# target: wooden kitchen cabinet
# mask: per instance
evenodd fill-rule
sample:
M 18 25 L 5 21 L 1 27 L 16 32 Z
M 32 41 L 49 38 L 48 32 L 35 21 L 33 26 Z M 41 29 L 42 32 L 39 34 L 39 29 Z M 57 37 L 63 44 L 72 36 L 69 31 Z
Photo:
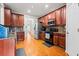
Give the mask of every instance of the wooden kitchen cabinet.
M 12 14 L 12 26 L 18 26 L 18 15 L 13 13 Z
M 58 45 L 59 44 L 58 39 L 59 41 L 59 37 L 58 34 L 54 34 L 53 39 L 53 43 L 54 45 Z
M 19 19 L 18 21 L 19 23 L 18 27 L 19 26 L 24 26 L 24 16 L 22 15 L 18 15 Z
M 51 13 L 47 15 L 49 21 L 51 19 L 54 20 L 55 20 L 56 16 L 55 18 L 55 12 L 51 12 Z
M 62 20 L 61 24 L 64 25 L 66 24 L 66 6 L 65 6 L 60 10 L 62 10 L 61 13 L 61 20 Z
M 39 33 L 39 39 L 44 40 L 45 40 L 45 31 L 44 33 L 43 31 Z
M 57 46 L 59 46 L 65 49 L 65 37 L 66 39 L 65 34 L 58 33 L 54 33 L 53 36 L 53 44 Z
M 11 9 L 7 8 L 4 8 L 4 25 L 9 26 L 11 25 Z
M 24 32 L 17 32 L 17 40 L 19 41 L 23 41 L 25 37 L 24 34 Z
M 59 46 L 63 48 L 65 48 L 65 34 L 64 36 L 63 34 L 59 36 Z
M 56 13 L 56 25 L 61 25 L 61 9 L 59 9 L 55 11 Z
M 3 47 L 4 49 L 3 42 L 4 44 L 3 40 L 0 40 L 0 56 L 3 56 L 4 55 L 3 51 L 4 51 Z
M 44 20 L 43 17 L 39 19 L 39 22 L 43 25 L 44 24 Z
M 63 7 L 55 11 L 56 13 L 56 25 L 65 25 L 66 23 L 66 6 Z
M 17 14 L 13 13 L 12 14 L 12 26 L 15 26 L 20 27 L 24 26 L 24 16 L 22 15 Z
M 44 26 L 48 26 L 48 17 L 46 16 L 44 16 Z
M 4 38 L 6 39 L 1 39 L 0 42 L 0 56 L 15 56 L 15 52 L 16 48 L 15 49 L 16 46 L 15 39 Z
M 47 19 L 49 20 L 52 19 L 52 13 L 51 13 L 47 15 Z
M 51 19 L 56 21 L 56 25 L 65 25 L 66 23 L 66 6 L 64 6 L 60 8 L 44 16 L 40 18 L 40 22 L 42 22 L 44 26 L 48 26 L 48 21 Z

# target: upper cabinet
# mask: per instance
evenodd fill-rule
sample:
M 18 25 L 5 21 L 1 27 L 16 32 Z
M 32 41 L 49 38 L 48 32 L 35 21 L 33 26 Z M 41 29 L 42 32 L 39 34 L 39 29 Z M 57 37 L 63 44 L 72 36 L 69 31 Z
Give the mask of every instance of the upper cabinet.
M 24 16 L 22 15 L 18 15 L 19 26 L 24 26 Z
M 66 24 L 66 7 L 63 7 L 61 13 L 61 17 L 62 23 L 61 21 L 62 25 L 64 25 Z
M 11 25 L 11 10 L 7 8 L 4 8 L 4 25 L 9 26 Z
M 51 19 L 54 20 L 55 18 L 55 12 L 51 12 L 51 13 L 47 15 L 49 21 Z
M 65 6 L 61 8 L 57 10 L 56 11 L 56 25 L 65 25 L 66 23 L 66 6 Z
M 12 13 L 12 26 L 16 26 L 19 27 L 24 26 L 24 16 L 19 14 Z
M 56 13 L 56 25 L 61 25 L 61 9 L 59 9 L 55 11 Z
M 43 17 L 39 19 L 39 23 L 40 21 L 43 26 L 44 26 L 45 23 L 43 22 L 45 21 L 44 18 L 45 17 Z
M 17 26 L 18 22 L 18 18 L 17 14 L 12 13 L 12 26 Z
M 66 23 L 66 6 L 64 6 L 60 8 L 44 16 L 40 18 L 39 17 L 39 21 L 43 23 L 44 26 L 48 26 L 48 21 L 51 19 L 56 21 L 56 25 L 65 25 Z
M 48 17 L 46 16 L 42 17 L 44 18 L 44 26 L 48 26 Z
M 11 26 L 20 27 L 24 26 L 24 15 L 15 13 L 10 12 L 12 11 L 12 10 L 8 8 L 5 7 L 3 13 L 4 11 L 4 17 L 3 15 L 4 18 L 4 22 L 3 20 L 4 24 L 3 25 L 7 26 Z

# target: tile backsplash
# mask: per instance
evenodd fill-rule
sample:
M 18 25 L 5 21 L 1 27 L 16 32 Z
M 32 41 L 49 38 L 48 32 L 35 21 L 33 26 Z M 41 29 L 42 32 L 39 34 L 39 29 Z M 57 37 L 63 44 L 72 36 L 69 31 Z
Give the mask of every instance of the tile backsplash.
M 57 29 L 58 27 L 58 32 L 65 32 L 66 30 L 65 26 L 58 26 Z

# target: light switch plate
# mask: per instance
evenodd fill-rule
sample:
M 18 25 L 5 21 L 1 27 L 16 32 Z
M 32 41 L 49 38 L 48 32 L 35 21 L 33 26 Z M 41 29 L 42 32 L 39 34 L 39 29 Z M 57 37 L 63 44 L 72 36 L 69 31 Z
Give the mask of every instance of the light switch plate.
M 77 32 L 79 32 L 79 28 L 78 27 Z

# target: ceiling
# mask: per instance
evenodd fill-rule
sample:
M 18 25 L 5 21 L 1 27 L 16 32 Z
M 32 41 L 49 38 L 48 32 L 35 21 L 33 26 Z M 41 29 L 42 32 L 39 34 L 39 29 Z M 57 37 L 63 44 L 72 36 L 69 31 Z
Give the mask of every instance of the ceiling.
M 14 12 L 20 13 L 33 16 L 38 17 L 40 17 L 52 11 L 53 11 L 58 8 L 66 4 L 64 3 L 6 3 L 5 5 L 12 9 Z M 29 12 L 29 10 L 30 10 L 30 11 Z

